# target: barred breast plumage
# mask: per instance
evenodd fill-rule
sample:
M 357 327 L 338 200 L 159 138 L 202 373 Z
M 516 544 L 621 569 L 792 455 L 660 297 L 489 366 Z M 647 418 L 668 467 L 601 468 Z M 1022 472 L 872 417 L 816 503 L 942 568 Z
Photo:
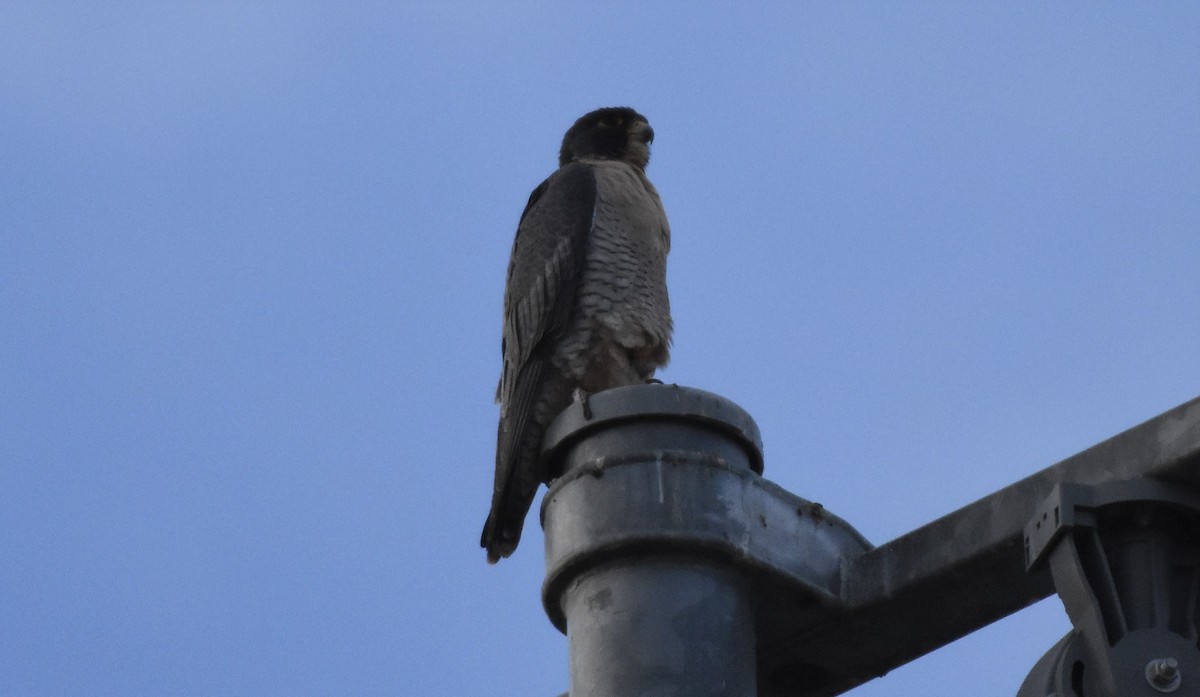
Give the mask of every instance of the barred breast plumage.
M 642 172 L 623 162 L 590 161 L 597 180 L 597 200 L 577 293 L 576 307 L 570 327 L 557 347 L 552 360 L 560 371 L 579 380 L 579 387 L 591 393 L 619 385 L 644 381 L 668 361 L 672 327 L 666 285 L 666 257 L 670 246 L 669 226 L 656 190 Z

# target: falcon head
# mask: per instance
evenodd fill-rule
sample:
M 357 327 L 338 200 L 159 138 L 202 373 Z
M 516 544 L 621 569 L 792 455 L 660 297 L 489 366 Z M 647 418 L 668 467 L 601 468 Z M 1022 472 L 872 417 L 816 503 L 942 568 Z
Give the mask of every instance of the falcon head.
M 593 111 L 579 118 L 564 136 L 560 151 L 559 162 L 560 167 L 574 161 L 584 159 L 605 159 L 625 161 L 643 171 L 649 160 L 649 145 L 653 139 L 654 133 L 646 118 L 631 108 L 625 107 L 610 107 Z

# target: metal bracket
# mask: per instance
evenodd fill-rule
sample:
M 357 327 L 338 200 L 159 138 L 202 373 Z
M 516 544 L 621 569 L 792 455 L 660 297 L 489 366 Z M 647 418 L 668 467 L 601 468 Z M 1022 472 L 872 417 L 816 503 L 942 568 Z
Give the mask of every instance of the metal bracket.
M 1058 484 L 1025 527 L 1024 544 L 1026 567 L 1033 572 L 1048 564 L 1058 593 L 1075 628 L 1036 665 L 1017 697 L 1157 697 L 1163 694 L 1200 696 L 1200 496 L 1189 490 L 1148 479 L 1094 485 Z
M 813 609 L 838 603 L 843 563 L 872 547 L 855 530 L 819 505 L 803 500 L 760 477 L 763 446 L 751 417 L 728 400 L 705 391 L 673 385 L 637 385 L 592 394 L 587 411 L 572 404 L 549 428 L 543 444 L 562 475 L 551 485 L 542 505 L 547 570 L 542 599 L 551 621 L 568 636 L 571 697 L 607 697 L 611 695 L 685 694 L 712 697 L 754 697 L 772 611 L 784 606 Z

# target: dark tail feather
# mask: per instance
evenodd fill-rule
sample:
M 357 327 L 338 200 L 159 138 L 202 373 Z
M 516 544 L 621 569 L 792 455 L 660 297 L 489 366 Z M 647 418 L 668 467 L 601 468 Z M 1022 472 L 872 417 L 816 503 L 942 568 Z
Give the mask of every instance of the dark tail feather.
M 488 562 L 492 564 L 512 554 L 519 542 L 525 518 L 544 476 L 540 461 L 542 437 L 549 422 L 569 402 L 570 392 L 554 374 L 546 375 L 546 361 L 535 357 L 525 364 L 517 378 L 512 395 L 499 424 L 497 438 L 496 474 L 491 509 L 481 535 L 481 546 L 487 550 Z
M 486 521 L 481 538 L 481 546 L 487 550 L 487 564 L 495 564 L 502 558 L 506 558 L 512 554 L 516 547 L 519 540 L 520 531 L 518 529 L 516 538 L 509 540 L 499 536 L 499 529 L 500 523 L 496 513 L 490 513 Z
M 481 546 L 487 550 L 487 562 L 493 564 L 511 555 L 519 543 L 524 520 L 535 496 L 539 480 L 529 463 L 536 462 L 544 429 L 528 419 L 520 429 L 512 430 L 512 419 L 502 418 L 498 427 L 497 440 L 496 480 L 491 507 L 481 535 Z
M 492 564 L 511 555 L 518 545 L 526 515 L 535 497 L 540 480 L 536 464 L 544 428 L 530 420 L 516 433 L 505 433 L 506 419 L 502 419 L 498 432 L 497 473 L 497 488 L 494 492 L 492 505 L 481 536 L 481 546 L 487 549 L 488 564 Z

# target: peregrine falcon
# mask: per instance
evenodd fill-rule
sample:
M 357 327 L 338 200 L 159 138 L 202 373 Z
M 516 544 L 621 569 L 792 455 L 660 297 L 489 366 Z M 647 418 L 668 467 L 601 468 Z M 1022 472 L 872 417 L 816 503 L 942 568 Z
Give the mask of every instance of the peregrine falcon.
M 668 362 L 672 329 L 666 285 L 666 259 L 670 242 L 668 222 L 657 191 L 644 174 L 654 133 L 645 117 L 628 107 L 598 109 L 579 118 L 563 137 L 557 170 L 532 192 L 519 222 L 507 273 L 502 334 L 502 371 L 496 399 L 500 406 L 494 487 L 491 508 L 480 539 L 490 564 L 510 555 L 518 544 L 524 519 L 540 483 L 555 476 L 540 460 L 541 442 L 547 425 L 579 392 L 590 393 L 645 381 Z

